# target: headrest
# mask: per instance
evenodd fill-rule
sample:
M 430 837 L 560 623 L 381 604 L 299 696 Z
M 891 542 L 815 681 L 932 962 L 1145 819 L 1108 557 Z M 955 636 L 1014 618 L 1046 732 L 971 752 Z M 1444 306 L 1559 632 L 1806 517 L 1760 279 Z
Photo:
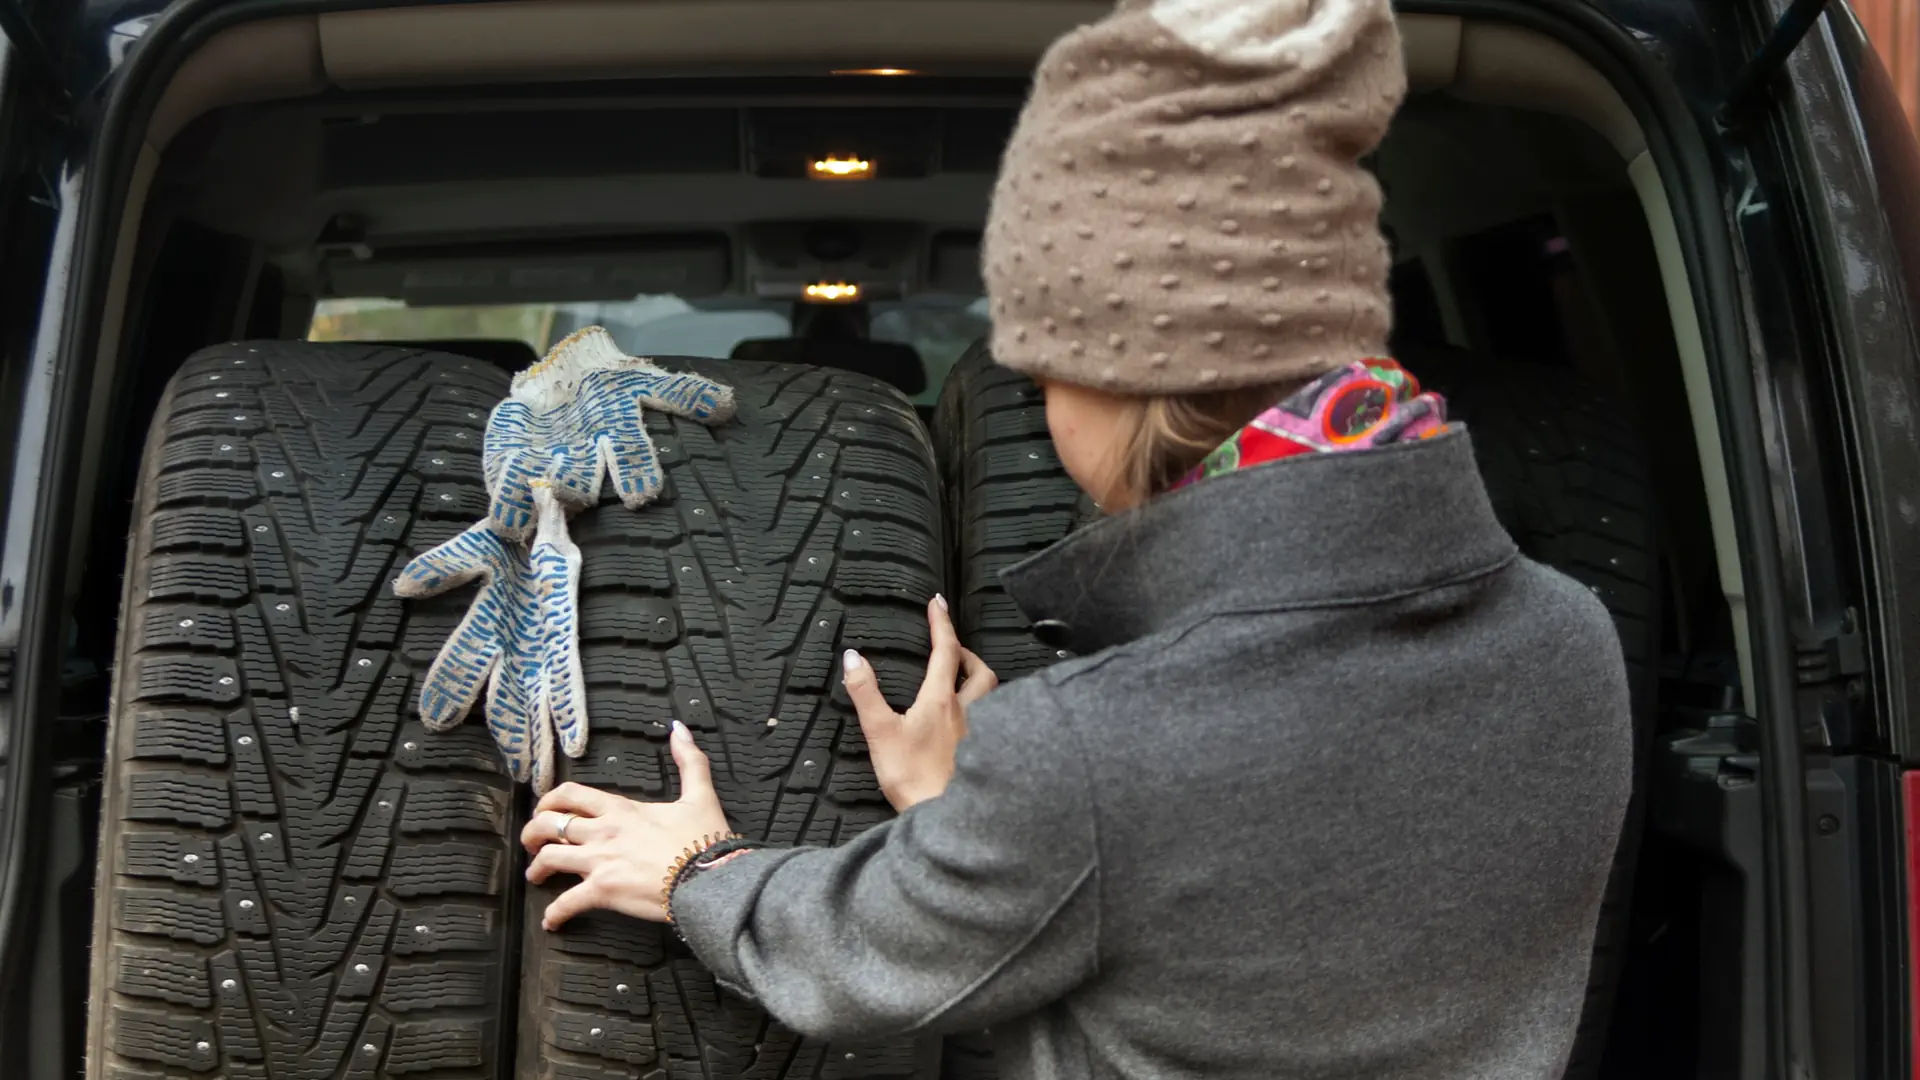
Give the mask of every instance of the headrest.
M 905 344 L 860 339 L 838 340 L 787 337 L 744 340 L 731 353 L 732 359 L 806 364 L 855 372 L 887 382 L 910 397 L 927 390 L 926 370 L 918 351 Z

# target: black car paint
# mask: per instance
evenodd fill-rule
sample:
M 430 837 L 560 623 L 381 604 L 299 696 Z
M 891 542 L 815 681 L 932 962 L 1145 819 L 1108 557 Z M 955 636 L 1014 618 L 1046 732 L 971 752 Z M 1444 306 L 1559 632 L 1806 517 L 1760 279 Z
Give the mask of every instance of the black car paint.
M 1914 361 L 1920 275 L 1920 160 L 1870 48 L 1838 5 L 1788 61 L 1778 105 L 1732 131 L 1715 122 L 1728 89 L 1785 0 L 1410 0 L 1402 9 L 1502 19 L 1563 39 L 1613 80 L 1642 123 L 1672 199 L 1715 379 L 1754 633 L 1762 779 L 1769 967 L 1762 1024 L 1768 1076 L 1888 1075 L 1909 1060 L 1898 894 L 1900 763 L 1920 763 L 1920 715 L 1910 706 L 1920 651 L 1920 374 Z M 115 233 L 142 123 L 162 83 L 192 49 L 222 27 L 262 16 L 384 5 L 286 0 L 93 1 L 30 11 L 45 41 L 45 71 L 9 55 L 0 107 L 0 198 L 5 198 L 5 312 L 23 316 L 0 323 L 0 405 L 16 416 L 0 569 L 0 649 L 15 661 L 0 733 L 5 763 L 0 834 L 0 1014 L 11 1037 L 28 993 L 29 893 L 42 850 L 47 728 L 58 707 L 64 592 L 75 557 L 73 536 L 93 495 L 80 452 L 101 434 L 117 373 L 94 368 L 108 270 L 102 241 Z M 1869 834 L 1882 856 L 1863 868 L 1832 856 Z M 1844 660 L 1851 630 L 1870 661 L 1856 672 Z M 1812 868 L 1854 866 L 1847 875 Z
M 1828 48 L 1810 52 L 1793 71 L 1796 97 L 1804 104 L 1788 119 L 1791 146 L 1808 202 L 1805 218 L 1825 262 L 1820 273 L 1841 339 L 1838 351 L 1852 467 L 1860 482 L 1861 560 L 1873 574 L 1862 590 L 1871 605 L 1877 650 L 1874 712 L 1896 720 L 1880 730 L 1889 750 L 1905 762 L 1920 760 L 1920 672 L 1907 663 L 1920 647 L 1920 414 L 1920 370 L 1914 363 L 1920 332 L 1915 313 L 1920 310 L 1920 158 L 1883 70 L 1856 22 L 1836 19 Z M 1835 86 L 1857 86 L 1860 91 L 1847 96 L 1833 92 Z

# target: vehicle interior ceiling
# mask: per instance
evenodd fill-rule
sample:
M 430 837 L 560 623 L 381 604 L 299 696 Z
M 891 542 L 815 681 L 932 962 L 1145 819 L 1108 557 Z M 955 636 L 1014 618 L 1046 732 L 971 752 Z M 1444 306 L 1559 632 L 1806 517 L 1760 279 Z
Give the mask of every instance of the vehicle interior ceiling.
M 930 406 L 946 367 L 984 330 L 976 248 L 1000 151 L 1024 92 L 1024 75 L 1049 39 L 1106 8 L 1097 0 L 915 0 L 915 18 L 875 19 L 850 32 L 845 0 L 625 4 L 617 28 L 591 22 L 607 7 L 555 1 L 344 13 L 243 25 L 214 38 L 177 77 L 154 114 L 118 257 L 120 310 L 110 314 L 102 368 L 119 371 L 101 418 L 98 497 L 81 529 L 88 567 L 77 576 L 70 712 L 103 717 L 128 506 L 147 420 L 170 374 L 198 347 L 235 338 L 337 336 L 398 340 L 489 339 L 472 354 L 512 367 L 567 330 L 599 320 L 654 353 L 707 351 L 860 366 Z M 1447 16 L 1403 16 L 1413 95 L 1373 164 L 1387 192 L 1400 342 L 1428 342 L 1572 372 L 1630 408 L 1649 450 L 1665 561 L 1661 701 L 1672 723 L 1751 699 L 1738 557 L 1704 354 L 1672 215 L 1636 118 L 1603 77 L 1565 46 L 1528 30 Z M 1640 892 L 1678 895 L 1695 867 L 1650 841 Z M 1657 956 L 1638 977 L 1682 991 L 1700 979 L 1697 956 Z M 867 181 L 809 179 L 809 164 L 828 155 L 870 161 L 877 174 Z M 808 284 L 859 283 L 860 304 L 805 304 Z M 447 33 L 455 20 L 507 20 L 511 50 L 485 33 Z M 1644 937 L 1696 916 L 1649 900 Z M 876 63 L 907 65 L 925 74 L 871 74 Z

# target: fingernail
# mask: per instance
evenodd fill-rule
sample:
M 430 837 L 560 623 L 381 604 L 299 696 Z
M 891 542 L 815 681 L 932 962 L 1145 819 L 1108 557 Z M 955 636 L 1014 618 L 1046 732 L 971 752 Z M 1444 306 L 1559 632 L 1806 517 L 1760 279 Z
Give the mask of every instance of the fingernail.
M 950 611 L 948 602 L 942 594 L 936 593 L 934 600 L 936 604 L 940 607 L 942 611 Z
M 676 719 L 671 724 L 670 735 L 675 736 L 684 734 L 687 730 L 684 724 Z
M 861 658 L 857 650 L 849 649 L 843 653 L 843 666 L 845 671 L 849 673 L 857 671 L 861 665 Z

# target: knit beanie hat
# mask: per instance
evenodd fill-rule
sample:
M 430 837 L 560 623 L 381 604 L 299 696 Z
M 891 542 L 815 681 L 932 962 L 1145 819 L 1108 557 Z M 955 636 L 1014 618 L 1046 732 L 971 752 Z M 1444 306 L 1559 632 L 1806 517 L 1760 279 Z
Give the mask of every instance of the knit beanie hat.
M 1358 161 L 1378 144 L 1406 90 L 1405 71 L 1389 0 L 1121 0 L 1113 15 L 1067 34 L 1049 49 L 1005 156 L 983 243 L 983 272 L 991 299 L 996 359 L 1028 374 L 1126 393 L 1188 393 L 1305 380 L 1384 350 L 1391 320 L 1386 284 L 1390 259 L 1378 225 L 1381 188 Z

